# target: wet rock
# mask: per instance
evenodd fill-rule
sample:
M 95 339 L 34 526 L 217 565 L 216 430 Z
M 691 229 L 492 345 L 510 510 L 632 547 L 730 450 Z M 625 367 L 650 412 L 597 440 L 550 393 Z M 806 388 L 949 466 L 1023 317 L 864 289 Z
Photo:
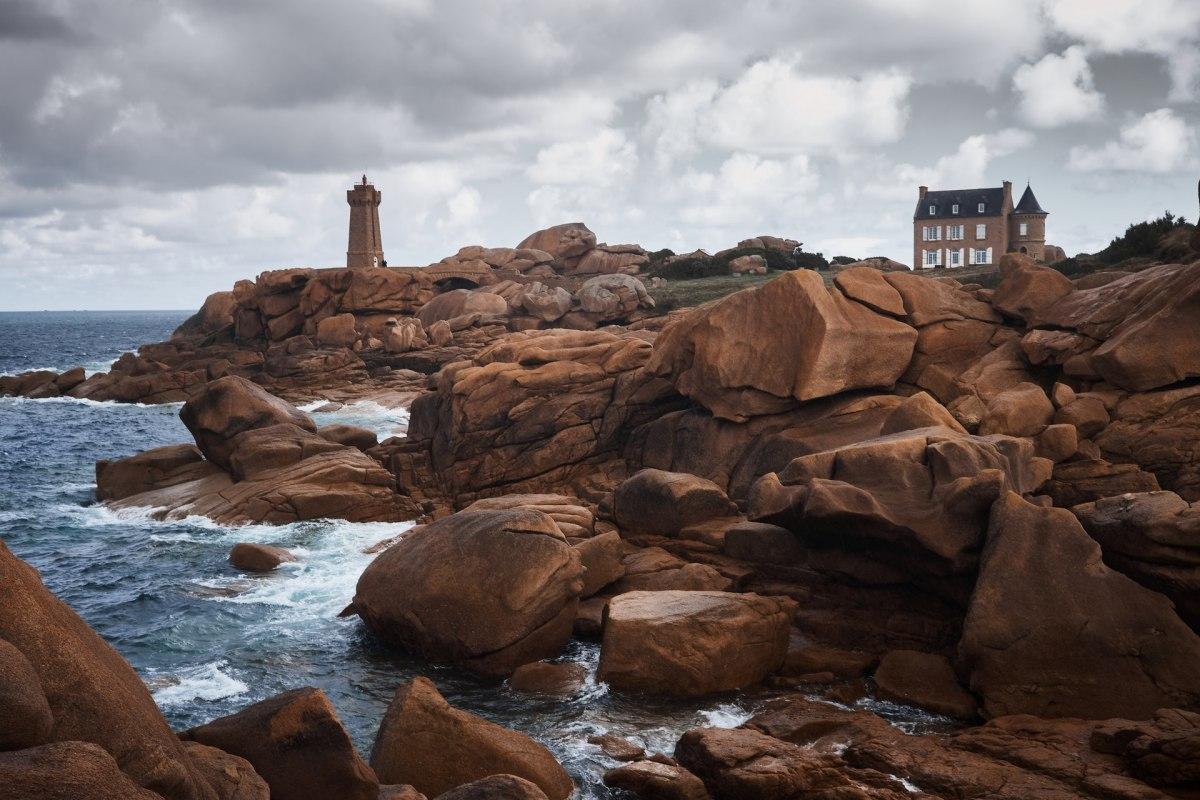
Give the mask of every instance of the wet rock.
M 616 689 L 654 692 L 669 695 L 694 696 L 751 686 L 783 666 L 794 604 L 783 598 L 712 591 L 629 592 L 611 599 L 604 628 L 598 677 Z
M 0 796 L 6 800 L 161 800 L 160 795 L 141 787 L 120 771 L 113 756 L 97 745 L 79 741 L 62 741 L 10 752 L 0 752 Z
M 350 800 L 376 800 L 380 783 L 370 768 L 360 758 L 328 699 L 320 689 L 308 687 L 285 692 L 180 734 L 181 738 L 219 749 L 247 760 L 269 786 L 272 800 L 312 800 L 334 797 Z
M 918 333 L 912 328 L 826 288 L 821 277 L 806 269 L 788 273 L 758 288 L 737 293 L 687 313 L 668 326 L 659 337 L 648 370 L 671 381 L 679 392 L 696 400 L 718 417 L 738 421 L 793 408 L 800 402 L 861 388 L 891 387 L 903 373 L 911 357 Z
M 316 432 L 322 438 L 334 443 L 352 447 L 365 452 L 378 444 L 378 437 L 374 432 L 361 427 L 345 424 L 330 424 L 318 428 Z
M 589 736 L 587 740 L 590 744 L 596 745 L 609 757 L 619 761 L 632 761 L 640 759 L 645 755 L 645 749 L 628 740 L 616 735 L 609 733 Z
M 1065 509 L 1039 508 L 1008 492 L 993 507 L 979 575 L 963 629 L 958 656 L 973 691 L 981 698 L 984 715 L 1029 714 L 1050 717 L 1074 716 L 1093 719 L 1110 717 L 1147 718 L 1160 708 L 1200 704 L 1200 640 L 1177 616 L 1169 600 L 1103 565 L 1099 545 L 1088 536 L 1073 515 Z
M 253 543 L 242 542 L 234 545 L 230 552 L 229 561 L 235 567 L 242 570 L 256 572 L 269 572 L 286 562 L 293 562 L 297 560 L 290 552 L 283 548 Z
M 569 639 L 583 585 L 581 560 L 551 518 L 533 509 L 516 509 L 504 511 L 464 511 L 414 530 L 374 560 L 358 581 L 353 607 L 370 629 L 386 641 L 430 660 L 456 663 L 485 674 L 506 675 L 522 664 L 557 655 Z
M 519 666 L 509 678 L 508 683 L 515 690 L 530 694 L 568 696 L 577 692 L 583 685 L 588 673 L 584 665 L 573 662 L 554 663 L 544 662 L 534 662 Z
M 513 775 L 493 775 L 463 785 L 437 796 L 436 800 L 547 800 L 547 795 L 532 782 Z
M 893 650 L 884 655 L 874 675 L 874 679 L 880 695 L 888 699 L 916 706 L 937 713 L 968 720 L 976 717 L 977 706 L 974 698 L 961 687 L 949 661 L 944 656 L 908 650 Z
M 707 800 L 710 796 L 701 780 L 683 767 L 646 760 L 641 760 L 606 771 L 603 777 L 604 785 L 630 792 L 643 800 Z
M 714 482 L 692 475 L 667 472 L 655 469 L 643 469 L 620 484 L 614 493 L 613 510 L 617 524 L 624 531 L 674 536 L 687 526 L 719 517 L 727 517 L 737 513 L 737 507 Z
M 166 723 L 140 678 L 131 667 L 69 608 L 46 590 L 35 570 L 16 558 L 0 541 L 0 638 L 19 651 L 38 679 L 54 723 L 48 741 L 70 745 L 21 750 L 4 758 L 14 771 L 28 770 L 30 775 L 54 775 L 54 763 L 63 764 L 61 776 L 74 770 L 93 779 L 111 776 L 117 767 L 79 742 L 90 742 L 119 760 L 120 769 L 132 782 L 169 800 L 209 800 L 209 788 Z M 5 690 L 18 695 L 10 701 L 33 727 L 15 737 L 22 740 L 39 734 L 45 722 L 29 677 L 20 660 L 10 653 L 6 669 L 19 681 Z M 141 797 L 137 791 L 122 795 L 88 794 L 44 795 L 51 797 Z M 123 784 L 114 778 L 87 790 L 104 791 Z M 9 737 L 18 731 L 8 729 L 11 717 L 0 722 Z
M 549 751 L 523 734 L 506 729 L 449 705 L 429 680 L 420 677 L 399 686 L 381 723 L 371 757 L 371 764 L 384 782 L 408 783 L 431 798 L 466 783 L 495 775 L 515 775 L 536 784 L 551 800 L 565 800 L 574 790 L 574 784 Z
M 572 630 L 574 636 L 585 639 L 599 639 L 602 631 L 603 618 L 609 599 L 608 597 L 592 597 L 580 602 Z

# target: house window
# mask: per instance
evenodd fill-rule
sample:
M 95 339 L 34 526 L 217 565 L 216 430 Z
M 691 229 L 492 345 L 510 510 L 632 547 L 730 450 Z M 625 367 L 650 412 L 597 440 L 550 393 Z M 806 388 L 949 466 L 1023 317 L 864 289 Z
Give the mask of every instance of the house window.
M 949 252 L 949 266 L 954 267 L 961 266 L 961 250 L 951 249 Z
M 1023 222 L 1019 224 L 1019 234 L 1022 238 L 1028 235 L 1028 224 Z
M 979 203 L 977 207 L 977 212 L 981 214 L 985 212 L 985 203 Z
M 951 240 L 960 240 L 964 238 L 964 225 L 952 225 L 947 227 L 947 238 Z
M 990 263 L 989 252 L 987 249 L 975 249 L 975 264 L 986 264 Z
M 923 241 L 939 241 L 941 238 L 941 226 L 924 226 L 923 231 Z
M 986 224 L 976 224 L 976 238 L 981 240 L 986 238 Z
M 952 213 L 954 214 L 958 214 L 959 212 L 959 204 L 953 204 L 952 207 Z
M 933 216 L 936 212 L 936 206 L 931 204 L 930 206 L 929 204 L 929 214 Z

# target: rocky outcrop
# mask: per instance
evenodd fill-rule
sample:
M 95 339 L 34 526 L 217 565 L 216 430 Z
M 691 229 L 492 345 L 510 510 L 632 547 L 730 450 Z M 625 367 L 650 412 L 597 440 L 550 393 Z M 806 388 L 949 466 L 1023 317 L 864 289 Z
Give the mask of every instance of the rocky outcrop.
M 972 690 L 982 698 L 982 711 L 988 718 L 1014 714 L 1101 719 L 1108 717 L 1149 718 L 1159 708 L 1200 704 L 1200 639 L 1176 615 L 1169 600 L 1102 564 L 1100 548 L 1068 510 L 1036 507 L 1010 492 L 997 501 L 991 513 L 986 545 L 959 647 L 959 660 Z
M 788 410 L 802 402 L 855 389 L 894 386 L 910 360 L 917 335 L 910 326 L 876 312 L 836 291 L 827 290 L 819 276 L 806 269 L 786 274 L 758 288 L 737 293 L 686 314 L 669 325 L 660 336 L 647 369 L 671 381 L 680 393 L 692 398 L 719 417 L 736 421 Z
M 575 789 L 572 779 L 545 748 L 525 735 L 502 727 L 450 706 L 428 679 L 419 677 L 398 687 L 380 725 L 371 756 L 371 765 L 383 782 L 408 784 L 431 798 L 461 785 L 496 775 L 513 775 L 534 783 L 551 800 L 565 800 Z
M 493 775 L 455 788 L 438 796 L 435 800 L 547 800 L 547 795 L 531 782 L 513 775 Z
M 967 721 L 976 717 L 977 705 L 975 699 L 960 686 L 952 665 L 944 656 L 908 650 L 893 650 L 884 655 L 874 675 L 877 690 L 882 697 Z
M 603 778 L 605 785 L 617 789 L 626 791 L 646 800 L 709 800 L 710 796 L 702 781 L 692 773 L 676 764 L 647 760 L 640 760 L 605 771 Z
M 583 222 L 562 224 L 534 232 L 519 243 L 517 249 L 539 250 L 549 254 L 556 269 L 560 271 L 570 271 L 577 267 L 585 255 L 596 246 L 597 240 L 595 235 Z
M 787 599 L 714 591 L 638 591 L 617 595 L 609 604 L 604 629 L 598 677 L 616 689 L 688 696 L 738 689 L 758 683 L 783 665 L 794 605 Z
M 1107 497 L 1076 506 L 1071 509 L 1089 535 L 1100 544 L 1105 564 L 1129 576 L 1141 584 L 1170 598 L 1181 616 L 1195 630 L 1200 630 L 1200 502 L 1190 504 L 1173 492 L 1158 491 Z
M 226 523 L 260 522 L 283 523 L 306 519 L 339 518 L 353 521 L 414 519 L 420 512 L 411 500 L 396 493 L 391 474 L 363 451 L 322 436 L 309 416 L 244 379 L 232 375 L 210 383 L 181 409 L 180 415 L 196 439 L 198 447 L 180 446 L 160 448 L 119 460 L 97 462 L 97 496 L 113 507 L 153 507 L 156 518 L 179 518 L 199 514 Z
M 794 532 L 813 552 L 813 565 L 865 581 L 905 583 L 915 580 L 953 595 L 968 587 L 977 566 L 990 506 L 1005 491 L 1032 492 L 1049 478 L 1051 463 L 1034 455 L 1032 442 L 1017 438 L 971 436 L 943 428 L 927 428 L 878 438 L 798 458 L 778 473 L 767 474 L 754 485 L 749 498 L 749 516 L 753 520 L 780 525 Z
M 280 694 L 185 732 L 181 737 L 244 758 L 267 783 L 273 800 L 315 800 L 334 797 L 350 800 L 376 800 L 380 784 L 372 770 L 363 762 L 324 693 L 314 688 L 302 688 Z
M 583 584 L 580 558 L 551 518 L 533 509 L 498 511 L 464 511 L 412 531 L 378 557 L 359 578 L 352 608 L 373 632 L 386 641 L 432 661 L 456 663 L 485 674 L 508 675 L 519 665 L 557 655 L 570 637 Z
M 144 684 L 128 663 L 44 587 L 36 571 L 17 558 L 0 542 L 0 642 L 5 642 L 0 661 L 6 680 L 0 701 L 8 713 L 0 716 L 0 733 L 11 745 L 38 745 L 3 756 L 0 763 L 0 787 L 25 786 L 30 792 L 14 797 L 160 797 L 169 800 L 216 800 L 217 796 L 162 717 Z M 64 787 L 39 795 L 34 789 L 52 786 L 56 774 Z M 131 782 L 145 791 L 129 789 L 126 794 L 108 793 Z M 53 727 L 47 727 L 46 708 L 53 717 Z M 73 785 L 81 794 L 66 792 Z M 89 787 L 94 780 L 104 783 Z
M 1188 386 L 1180 388 L 1130 395 L 1116 405 L 1111 422 L 1094 440 L 1110 461 L 1132 463 L 1155 475 L 1161 488 L 1173 490 L 1189 501 L 1200 500 L 1200 386 Z
M 647 340 L 635 334 L 604 331 L 574 332 L 557 330 L 512 333 L 472 358 L 440 371 L 434 391 L 413 403 L 408 441 L 386 454 L 403 490 L 430 498 L 448 498 L 462 506 L 482 496 L 528 491 L 570 489 L 608 470 L 625 470 L 618 453 L 632 427 L 665 411 L 673 395 L 669 385 L 642 370 L 652 348 Z
M 1041 358 L 1051 363 L 1061 363 L 1068 374 L 1105 381 L 1124 390 L 1142 392 L 1165 387 L 1200 375 L 1200 354 L 1193 337 L 1179 336 L 1179 331 L 1195 329 L 1200 322 L 1200 268 L 1195 265 L 1166 264 L 1131 273 L 1096 288 L 1073 291 L 1047 307 L 1040 308 L 1029 320 L 1036 328 L 1074 334 L 1070 339 L 1061 335 L 1054 346 L 1047 347 Z

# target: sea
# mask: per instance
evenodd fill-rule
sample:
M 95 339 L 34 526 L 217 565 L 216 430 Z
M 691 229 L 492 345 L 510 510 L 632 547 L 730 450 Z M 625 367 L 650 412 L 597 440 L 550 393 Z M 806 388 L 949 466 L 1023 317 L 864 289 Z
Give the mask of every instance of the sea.
M 769 692 L 746 692 L 683 702 L 620 695 L 593 680 L 600 650 L 594 642 L 573 642 L 561 658 L 587 664 L 591 677 L 576 695 L 566 698 L 533 697 L 455 669 L 434 666 L 384 648 L 356 619 L 336 616 L 352 598 L 356 581 L 372 557 L 363 551 L 410 528 L 412 523 L 352 523 L 330 520 L 281 525 L 225 526 L 197 517 L 171 522 L 152 520 L 146 511 L 112 512 L 95 502 L 94 462 L 192 439 L 178 418 L 179 404 L 149 406 L 67 399 L 0 398 L 0 536 L 14 553 L 38 569 L 44 582 L 134 666 L 173 728 L 184 730 L 289 689 L 313 685 L 325 691 L 364 758 L 368 758 L 379 722 L 397 686 L 419 674 L 431 678 L 452 705 L 531 736 L 548 747 L 576 780 L 578 799 L 617 797 L 601 784 L 602 772 L 618 764 L 585 741 L 590 734 L 614 733 L 654 751 L 670 753 L 680 733 L 695 726 L 738 726 L 771 696 Z M 167 338 L 191 311 L 74 311 L 70 312 L 0 312 L 0 375 L 38 369 L 103 371 L 122 354 Z M 365 403 L 349 405 L 334 413 L 311 412 L 318 424 L 344 422 L 370 428 L 382 436 L 404 433 L 408 412 Z M 241 540 L 285 546 L 300 558 L 268 575 L 244 574 L 227 563 L 229 548 Z M 878 703 L 873 707 L 907 728 L 937 725 L 938 721 L 911 710 Z

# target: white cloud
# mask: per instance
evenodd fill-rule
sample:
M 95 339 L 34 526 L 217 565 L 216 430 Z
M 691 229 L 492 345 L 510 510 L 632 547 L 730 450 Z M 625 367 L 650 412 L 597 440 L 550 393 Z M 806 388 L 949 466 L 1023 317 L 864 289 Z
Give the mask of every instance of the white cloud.
M 628 179 L 636 169 L 638 158 L 636 144 L 628 140 L 622 131 L 606 127 L 589 138 L 556 143 L 542 149 L 537 154 L 535 163 L 528 168 L 527 175 L 538 184 L 579 184 L 606 187 Z
M 1110 141 L 1100 147 L 1075 146 L 1070 151 L 1069 168 L 1080 171 L 1134 171 L 1154 173 L 1169 173 L 1191 166 L 1194 162 L 1193 153 L 1195 131 L 1169 108 L 1163 108 L 1146 114 L 1121 128 L 1118 141 Z
M 752 153 L 734 153 L 722 163 L 716 172 L 688 170 L 679 181 L 676 194 L 682 202 L 678 217 L 687 224 L 727 228 L 751 225 L 761 226 L 773 220 L 794 219 L 818 185 L 820 177 L 807 156 L 795 156 L 787 160 L 765 159 Z
M 752 152 L 767 155 L 812 154 L 894 142 L 902 136 L 908 119 L 908 95 L 913 80 L 898 70 L 868 73 L 861 78 L 804 73 L 797 56 L 781 56 L 755 62 L 734 83 L 716 91 L 711 83 L 698 82 L 653 98 L 648 104 L 648 133 L 655 141 L 656 157 L 661 165 L 696 150 L 697 142 L 729 151 Z
M 1195 51 L 1200 45 L 1200 4 L 1193 0 L 1049 0 L 1047 14 L 1052 23 L 1063 33 L 1099 51 L 1110 53 L 1144 52 L 1160 56 L 1165 60 L 1172 80 L 1171 100 L 1184 100 L 1194 97 L 1197 78 L 1200 74 L 1200 60 Z
M 1068 48 L 1060 55 L 1050 53 L 1034 64 L 1024 64 L 1016 70 L 1013 77 L 1013 85 L 1020 95 L 1019 110 L 1025 120 L 1036 127 L 1049 128 L 1098 118 L 1104 110 L 1104 95 L 1094 89 L 1093 74 L 1087 59 L 1087 49 L 1077 45 Z
M 882 175 L 867 182 L 862 188 L 862 193 L 881 199 L 902 200 L 914 196 L 918 185 L 925 185 L 935 189 L 970 188 L 987 184 L 990 168 L 994 160 L 1013 154 L 1032 145 L 1036 138 L 1030 132 L 1020 129 L 1006 129 L 995 133 L 973 135 L 962 141 L 953 153 L 941 157 L 931 166 L 920 166 L 904 163 L 883 171 Z M 858 187 L 850 187 L 851 195 L 858 193 Z M 993 179 L 992 185 L 1000 183 Z

